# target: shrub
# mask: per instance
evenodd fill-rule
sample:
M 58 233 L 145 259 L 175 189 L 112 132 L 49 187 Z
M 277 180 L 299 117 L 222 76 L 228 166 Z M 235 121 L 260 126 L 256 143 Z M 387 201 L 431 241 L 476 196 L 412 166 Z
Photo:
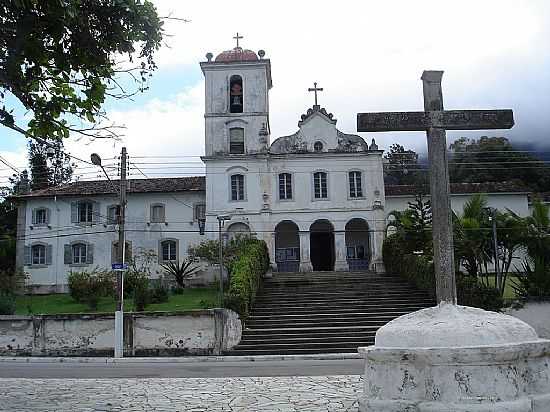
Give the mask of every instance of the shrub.
M 523 265 L 523 275 L 516 278 L 513 282 L 512 287 L 515 291 L 517 296 L 524 299 L 545 300 L 550 299 L 550 264 L 546 265 L 543 258 L 537 258 L 532 266 L 528 261 L 525 261 Z
M 144 274 L 139 274 L 141 275 L 134 278 L 133 291 L 132 290 L 133 296 L 134 307 L 136 311 L 144 311 L 147 304 L 149 304 L 151 296 L 149 288 L 149 282 L 147 276 Z
M 83 271 L 81 272 L 71 272 L 68 277 L 69 292 L 72 298 L 77 302 L 87 304 L 92 310 L 96 310 L 101 297 L 112 296 L 114 287 L 114 278 L 112 272 L 98 270 L 97 268 L 90 272 Z
M 499 311 L 504 305 L 504 300 L 499 290 L 496 288 L 484 285 L 474 277 L 462 274 L 458 274 L 456 278 L 457 288 L 457 300 L 460 305 L 476 307 L 492 311 Z
M 169 299 L 169 295 L 168 290 L 165 286 L 160 283 L 159 282 L 156 286 L 149 290 L 150 298 L 149 296 L 150 303 L 164 303 L 168 301 Z
M 184 288 L 178 287 L 172 287 L 171 292 L 175 295 L 182 295 L 184 292 Z
M 0 291 L 0 315 L 14 315 L 16 308 L 16 296 L 12 293 Z
M 269 268 L 269 256 L 267 246 L 265 242 L 257 239 L 249 238 L 243 242 L 240 249 L 231 263 L 229 267 L 230 277 L 230 283 L 226 302 L 243 317 L 247 316 L 251 305 L 255 298 L 258 289 L 260 285 L 261 276 L 266 273 Z
M 386 268 L 389 273 L 400 275 L 412 283 L 418 288 L 427 292 L 431 295 L 435 297 L 435 278 L 433 262 L 426 257 L 421 255 L 409 254 L 403 253 L 402 242 L 402 237 L 397 233 L 386 238 L 383 245 L 383 258 Z M 486 310 L 499 311 L 503 306 L 503 299 L 498 289 L 484 285 L 475 277 L 461 274 L 457 274 L 456 280 L 457 284 L 457 298 L 458 304 L 482 308 Z

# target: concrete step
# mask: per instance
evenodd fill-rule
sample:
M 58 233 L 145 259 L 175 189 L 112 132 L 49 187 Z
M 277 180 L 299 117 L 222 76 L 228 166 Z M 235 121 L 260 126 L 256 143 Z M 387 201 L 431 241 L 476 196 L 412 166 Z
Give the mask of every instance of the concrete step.
M 374 343 L 374 339 L 369 339 L 363 340 L 355 340 L 343 342 L 314 342 L 306 343 L 302 342 L 290 343 L 264 343 L 260 345 L 241 343 L 234 348 L 234 350 L 268 349 L 275 350 L 309 349 L 325 350 L 335 348 L 344 348 L 355 349 L 359 347 L 371 345 Z
M 426 306 L 412 303 L 394 303 L 383 305 L 366 301 L 356 301 L 349 304 L 341 304 L 327 305 L 325 302 L 321 303 L 298 305 L 283 305 L 279 306 L 273 305 L 269 305 L 255 306 L 251 314 L 258 315 L 280 314 L 282 315 L 290 313 L 313 313 L 318 312 L 341 313 L 349 312 L 366 311 L 373 313 L 378 313 L 391 309 L 405 311 L 413 311 L 422 309 Z
M 299 348 L 282 350 L 264 349 L 244 349 L 236 348 L 225 353 L 226 355 L 239 356 L 249 356 L 272 355 L 291 355 L 333 353 L 357 353 L 357 348 L 349 347 L 340 347 L 337 346 L 333 347 L 328 347 L 321 350 L 317 348 Z M 371 344 L 361 346 L 369 346 L 375 343 L 369 343 Z

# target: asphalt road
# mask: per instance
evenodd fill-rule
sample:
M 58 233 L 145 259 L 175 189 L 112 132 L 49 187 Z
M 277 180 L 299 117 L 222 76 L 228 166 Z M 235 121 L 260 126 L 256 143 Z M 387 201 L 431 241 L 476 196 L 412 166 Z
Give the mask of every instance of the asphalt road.
M 137 362 L 127 361 L 123 363 L 101 363 L 97 362 L 83 363 L 75 362 L 65 363 L 33 362 L 25 363 L 4 361 L 0 362 L 0 378 L 39 378 L 43 379 L 54 378 L 92 379 L 111 378 L 204 378 L 227 377 L 262 377 L 297 376 L 354 375 L 362 375 L 364 366 L 362 359 L 345 359 L 343 360 L 312 360 L 222 361 L 164 363 L 141 361 Z

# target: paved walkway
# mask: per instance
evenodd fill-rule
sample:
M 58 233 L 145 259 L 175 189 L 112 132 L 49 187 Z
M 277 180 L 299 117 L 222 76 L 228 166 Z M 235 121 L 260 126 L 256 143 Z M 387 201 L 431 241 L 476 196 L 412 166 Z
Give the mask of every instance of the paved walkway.
M 124 411 L 178 411 L 193 412 L 212 411 L 253 412 L 257 411 L 290 412 L 298 411 L 319 412 L 337 411 L 341 412 L 358 410 L 357 399 L 362 390 L 362 379 L 356 375 L 332 376 L 209 378 L 104 379 L 0 379 L 0 410 L 13 412 L 28 411 L 69 411 L 73 412 Z

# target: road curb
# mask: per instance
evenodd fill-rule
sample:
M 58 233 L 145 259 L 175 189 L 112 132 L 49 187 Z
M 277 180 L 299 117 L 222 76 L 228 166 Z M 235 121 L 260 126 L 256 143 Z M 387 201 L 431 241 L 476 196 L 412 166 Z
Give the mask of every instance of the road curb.
M 339 360 L 362 359 L 363 355 L 356 353 L 337 353 L 335 354 L 320 354 L 298 355 L 270 355 L 248 356 L 207 356 L 185 357 L 136 357 L 116 358 L 94 357 L 4 357 L 0 356 L 0 363 L 83 363 L 106 364 L 143 363 L 190 363 L 213 362 L 244 362 L 267 361 L 313 360 Z

